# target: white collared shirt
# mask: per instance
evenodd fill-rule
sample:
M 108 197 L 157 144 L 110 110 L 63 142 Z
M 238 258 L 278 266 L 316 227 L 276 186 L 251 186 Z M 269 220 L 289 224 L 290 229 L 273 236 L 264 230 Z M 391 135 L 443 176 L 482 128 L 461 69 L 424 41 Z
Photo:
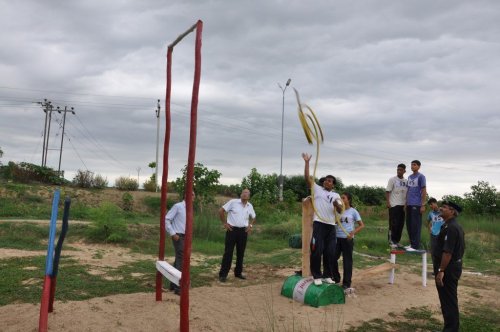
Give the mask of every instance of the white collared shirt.
M 185 234 L 186 216 L 186 206 L 185 201 L 181 201 L 183 202 L 176 203 L 168 212 L 165 218 L 166 224 L 166 230 L 170 236 L 177 234 Z
M 255 219 L 256 215 L 252 205 L 249 201 L 244 206 L 241 199 L 232 199 L 225 204 L 222 208 L 226 211 L 227 215 L 227 223 L 232 226 L 237 227 L 249 227 L 249 219 Z

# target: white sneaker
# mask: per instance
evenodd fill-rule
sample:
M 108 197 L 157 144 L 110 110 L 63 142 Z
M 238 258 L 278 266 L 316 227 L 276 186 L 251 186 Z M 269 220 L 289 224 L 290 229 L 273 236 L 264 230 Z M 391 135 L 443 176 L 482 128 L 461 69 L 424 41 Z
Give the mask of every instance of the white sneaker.
M 393 243 L 390 243 L 390 248 L 392 249 L 394 249 L 398 248 L 398 245 Z
M 406 245 L 408 246 L 404 246 L 404 249 L 408 249 L 411 248 L 411 245 Z
M 317 286 L 321 286 L 322 284 L 322 280 L 320 279 L 314 279 L 314 284 Z
M 324 282 L 328 284 L 335 284 L 335 281 L 331 278 L 324 278 L 323 281 Z
M 411 247 L 407 248 L 406 247 L 406 251 L 412 252 L 417 251 L 417 250 Z

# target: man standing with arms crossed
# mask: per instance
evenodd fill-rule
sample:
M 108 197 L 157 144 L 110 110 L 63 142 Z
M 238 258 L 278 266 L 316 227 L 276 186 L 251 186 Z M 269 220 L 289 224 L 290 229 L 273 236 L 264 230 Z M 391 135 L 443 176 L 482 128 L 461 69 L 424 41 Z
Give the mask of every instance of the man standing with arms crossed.
M 255 212 L 252 205 L 249 201 L 250 197 L 250 190 L 244 189 L 241 194 L 239 199 L 232 199 L 219 209 L 219 213 L 220 219 L 226 231 L 225 240 L 225 247 L 218 279 L 222 282 L 226 282 L 229 271 L 231 267 L 232 259 L 234 248 L 236 245 L 236 265 L 234 271 L 235 277 L 241 279 L 247 279 L 243 274 L 243 260 L 248 236 L 251 232 L 256 216 Z
M 406 172 L 406 165 L 401 163 L 402 164 L 397 165 L 397 175 L 389 179 L 386 189 L 386 204 L 389 211 L 389 221 L 388 238 L 389 244 L 393 249 L 399 246 L 402 247 L 400 243 L 402 233 L 405 221 L 405 213 L 404 209 L 406 204 L 407 186 L 407 181 L 404 177 L 404 173 Z
M 462 210 L 460 206 L 452 202 L 447 202 L 443 202 L 440 211 L 445 223 L 442 227 L 437 239 L 437 244 L 433 251 L 433 265 L 434 269 L 436 286 L 441 304 L 441 308 L 444 320 L 444 326 L 443 331 L 455 332 L 459 332 L 459 318 L 458 297 L 457 293 L 458 283 L 462 273 L 462 258 L 464 254 L 465 244 L 463 228 L 457 223 L 456 218 Z
M 426 177 L 421 173 L 419 171 L 421 164 L 419 160 L 413 160 L 411 163 L 411 169 L 413 173 L 408 177 L 407 184 L 408 187 L 406 205 L 406 217 L 407 229 L 410 240 L 410 244 L 404 248 L 409 251 L 419 250 L 420 248 L 422 221 L 422 215 L 425 211 L 425 205 L 427 192 L 426 191 Z

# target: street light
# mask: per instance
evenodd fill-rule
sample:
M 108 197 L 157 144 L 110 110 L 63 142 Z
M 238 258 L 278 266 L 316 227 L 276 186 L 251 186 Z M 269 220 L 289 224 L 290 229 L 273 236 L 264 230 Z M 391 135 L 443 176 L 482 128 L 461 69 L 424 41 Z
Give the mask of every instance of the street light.
M 281 139 L 281 154 L 280 169 L 279 190 L 279 201 L 282 202 L 283 200 L 283 177 L 282 173 L 283 157 L 283 144 L 284 124 L 284 108 L 285 92 L 287 88 L 290 84 L 291 83 L 291 79 L 289 78 L 286 83 L 285 87 L 284 88 L 278 83 L 279 88 L 282 90 L 282 118 Z

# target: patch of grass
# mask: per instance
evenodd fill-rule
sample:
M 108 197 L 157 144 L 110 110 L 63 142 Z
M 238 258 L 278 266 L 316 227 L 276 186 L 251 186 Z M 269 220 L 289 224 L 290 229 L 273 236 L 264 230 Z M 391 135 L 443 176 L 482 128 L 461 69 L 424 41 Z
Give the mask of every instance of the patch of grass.
M 11 222 L 7 223 L 0 223 L 0 248 L 9 248 L 23 250 L 43 250 L 47 248 L 47 245 L 42 243 L 42 240 L 47 240 L 48 238 L 49 231 L 48 227 L 41 227 L 35 224 L 18 222 Z
M 441 317 L 441 312 L 434 311 L 428 307 L 415 307 L 406 310 L 401 314 L 390 313 L 390 320 L 375 319 L 365 322 L 361 326 L 351 328 L 345 331 L 354 332 L 391 331 L 411 332 L 420 331 L 440 331 L 443 326 L 442 320 L 434 318 Z M 467 308 L 460 313 L 460 331 L 472 331 L 489 332 L 498 331 L 498 326 L 500 326 L 500 314 L 490 307 L 482 304 L 472 303 L 468 303 L 460 308 Z
M 116 269 L 109 268 L 105 269 L 105 275 L 93 275 L 89 273 L 90 267 L 81 264 L 76 260 L 63 256 L 60 262 L 55 299 L 59 301 L 82 300 L 116 294 L 126 294 L 130 293 L 152 291 L 155 273 L 154 262 L 148 261 L 139 261 L 128 264 Z M 36 256 L 35 257 L 17 258 L 1 260 L 0 265 L 2 272 L 0 276 L 0 306 L 12 303 L 39 303 L 41 296 L 45 271 L 45 256 Z M 137 273 L 135 277 L 131 275 Z

